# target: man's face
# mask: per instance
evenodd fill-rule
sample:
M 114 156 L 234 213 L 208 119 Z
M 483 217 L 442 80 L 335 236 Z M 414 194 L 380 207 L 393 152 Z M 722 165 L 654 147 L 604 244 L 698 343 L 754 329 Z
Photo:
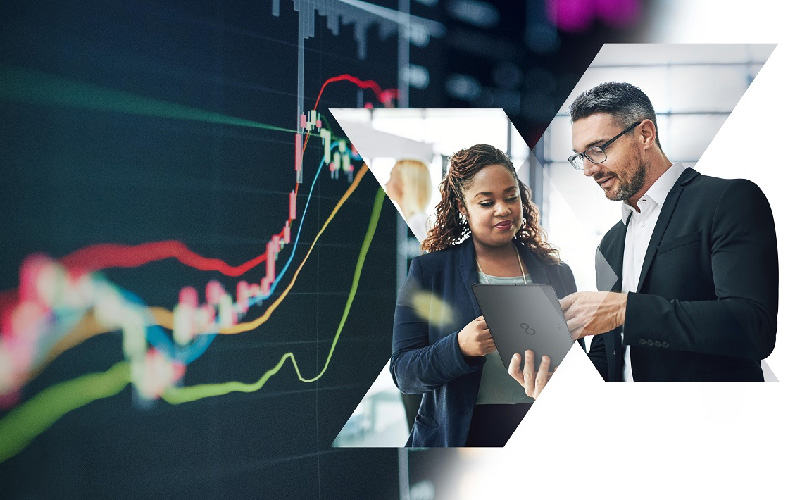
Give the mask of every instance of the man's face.
M 592 178 L 602 189 L 608 199 L 615 201 L 627 201 L 633 204 L 640 198 L 646 180 L 647 166 L 642 159 L 636 135 L 637 128 L 628 132 L 607 147 L 606 152 L 607 160 L 602 163 L 595 164 L 585 158 L 583 167 L 585 175 Z M 620 133 L 624 129 L 610 114 L 599 113 L 574 121 L 572 128 L 572 140 L 574 152 L 578 153 L 594 146 L 602 145 Z

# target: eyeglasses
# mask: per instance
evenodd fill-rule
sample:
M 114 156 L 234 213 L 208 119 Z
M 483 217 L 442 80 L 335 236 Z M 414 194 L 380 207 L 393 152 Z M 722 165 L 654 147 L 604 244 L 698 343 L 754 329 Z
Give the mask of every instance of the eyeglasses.
M 594 164 L 599 164 L 605 162 L 607 158 L 605 149 L 623 135 L 630 131 L 640 124 L 642 121 L 637 121 L 611 139 L 605 142 L 604 144 L 592 146 L 583 152 L 573 155 L 568 158 L 569 163 L 577 170 L 582 170 L 584 166 L 584 160 L 585 158 Z

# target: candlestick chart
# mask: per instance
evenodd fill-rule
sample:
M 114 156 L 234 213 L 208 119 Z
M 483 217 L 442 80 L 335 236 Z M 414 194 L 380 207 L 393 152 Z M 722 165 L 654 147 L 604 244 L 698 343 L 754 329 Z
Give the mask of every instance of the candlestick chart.
M 397 45 L 390 33 L 400 21 L 359 2 L 269 1 L 230 6 L 173 2 L 93 3 L 80 10 L 47 3 L 9 5 L 0 30 L 0 162 L 4 176 L 0 284 L 0 461 L 3 497 L 140 497 L 147 495 L 216 498 L 232 496 L 341 497 L 328 480 L 349 466 L 359 478 L 351 494 L 372 486 L 371 476 L 390 475 L 395 492 L 395 461 L 328 447 L 388 358 L 393 307 L 396 212 L 361 159 L 326 111 L 327 106 L 393 106 L 399 98 L 397 64 L 374 56 Z M 336 19 L 356 24 L 343 34 Z

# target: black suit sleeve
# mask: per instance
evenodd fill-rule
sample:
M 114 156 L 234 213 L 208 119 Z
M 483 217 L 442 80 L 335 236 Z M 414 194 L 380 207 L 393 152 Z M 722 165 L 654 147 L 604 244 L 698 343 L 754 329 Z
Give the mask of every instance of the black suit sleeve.
M 711 262 L 716 300 L 698 301 L 670 300 L 660 296 L 632 293 L 628 293 L 624 331 L 624 343 L 631 346 L 652 344 L 675 350 L 752 359 L 764 359 L 771 353 L 775 343 L 778 294 L 778 264 L 775 229 L 771 211 L 765 196 L 756 185 L 748 181 L 733 181 L 722 193 L 717 203 L 710 230 Z M 688 268 L 672 272 L 689 273 Z
M 422 393 L 432 391 L 459 377 L 481 369 L 484 361 L 483 357 L 466 359 L 463 355 L 458 344 L 458 331 L 453 332 L 430 343 L 430 326 L 427 317 L 437 324 L 448 320 L 452 314 L 451 305 L 447 303 L 433 291 L 425 290 L 423 286 L 424 281 L 419 259 L 413 259 L 407 280 L 400 294 L 394 315 L 393 350 L 390 367 L 394 382 L 403 393 Z

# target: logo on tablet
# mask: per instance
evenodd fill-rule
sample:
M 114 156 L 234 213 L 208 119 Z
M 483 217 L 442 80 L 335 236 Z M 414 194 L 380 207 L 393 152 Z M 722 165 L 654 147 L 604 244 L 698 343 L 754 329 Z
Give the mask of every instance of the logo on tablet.
M 526 323 L 521 323 L 520 327 L 521 326 L 524 329 L 526 334 L 529 335 L 535 335 L 536 331 L 532 328 Z

